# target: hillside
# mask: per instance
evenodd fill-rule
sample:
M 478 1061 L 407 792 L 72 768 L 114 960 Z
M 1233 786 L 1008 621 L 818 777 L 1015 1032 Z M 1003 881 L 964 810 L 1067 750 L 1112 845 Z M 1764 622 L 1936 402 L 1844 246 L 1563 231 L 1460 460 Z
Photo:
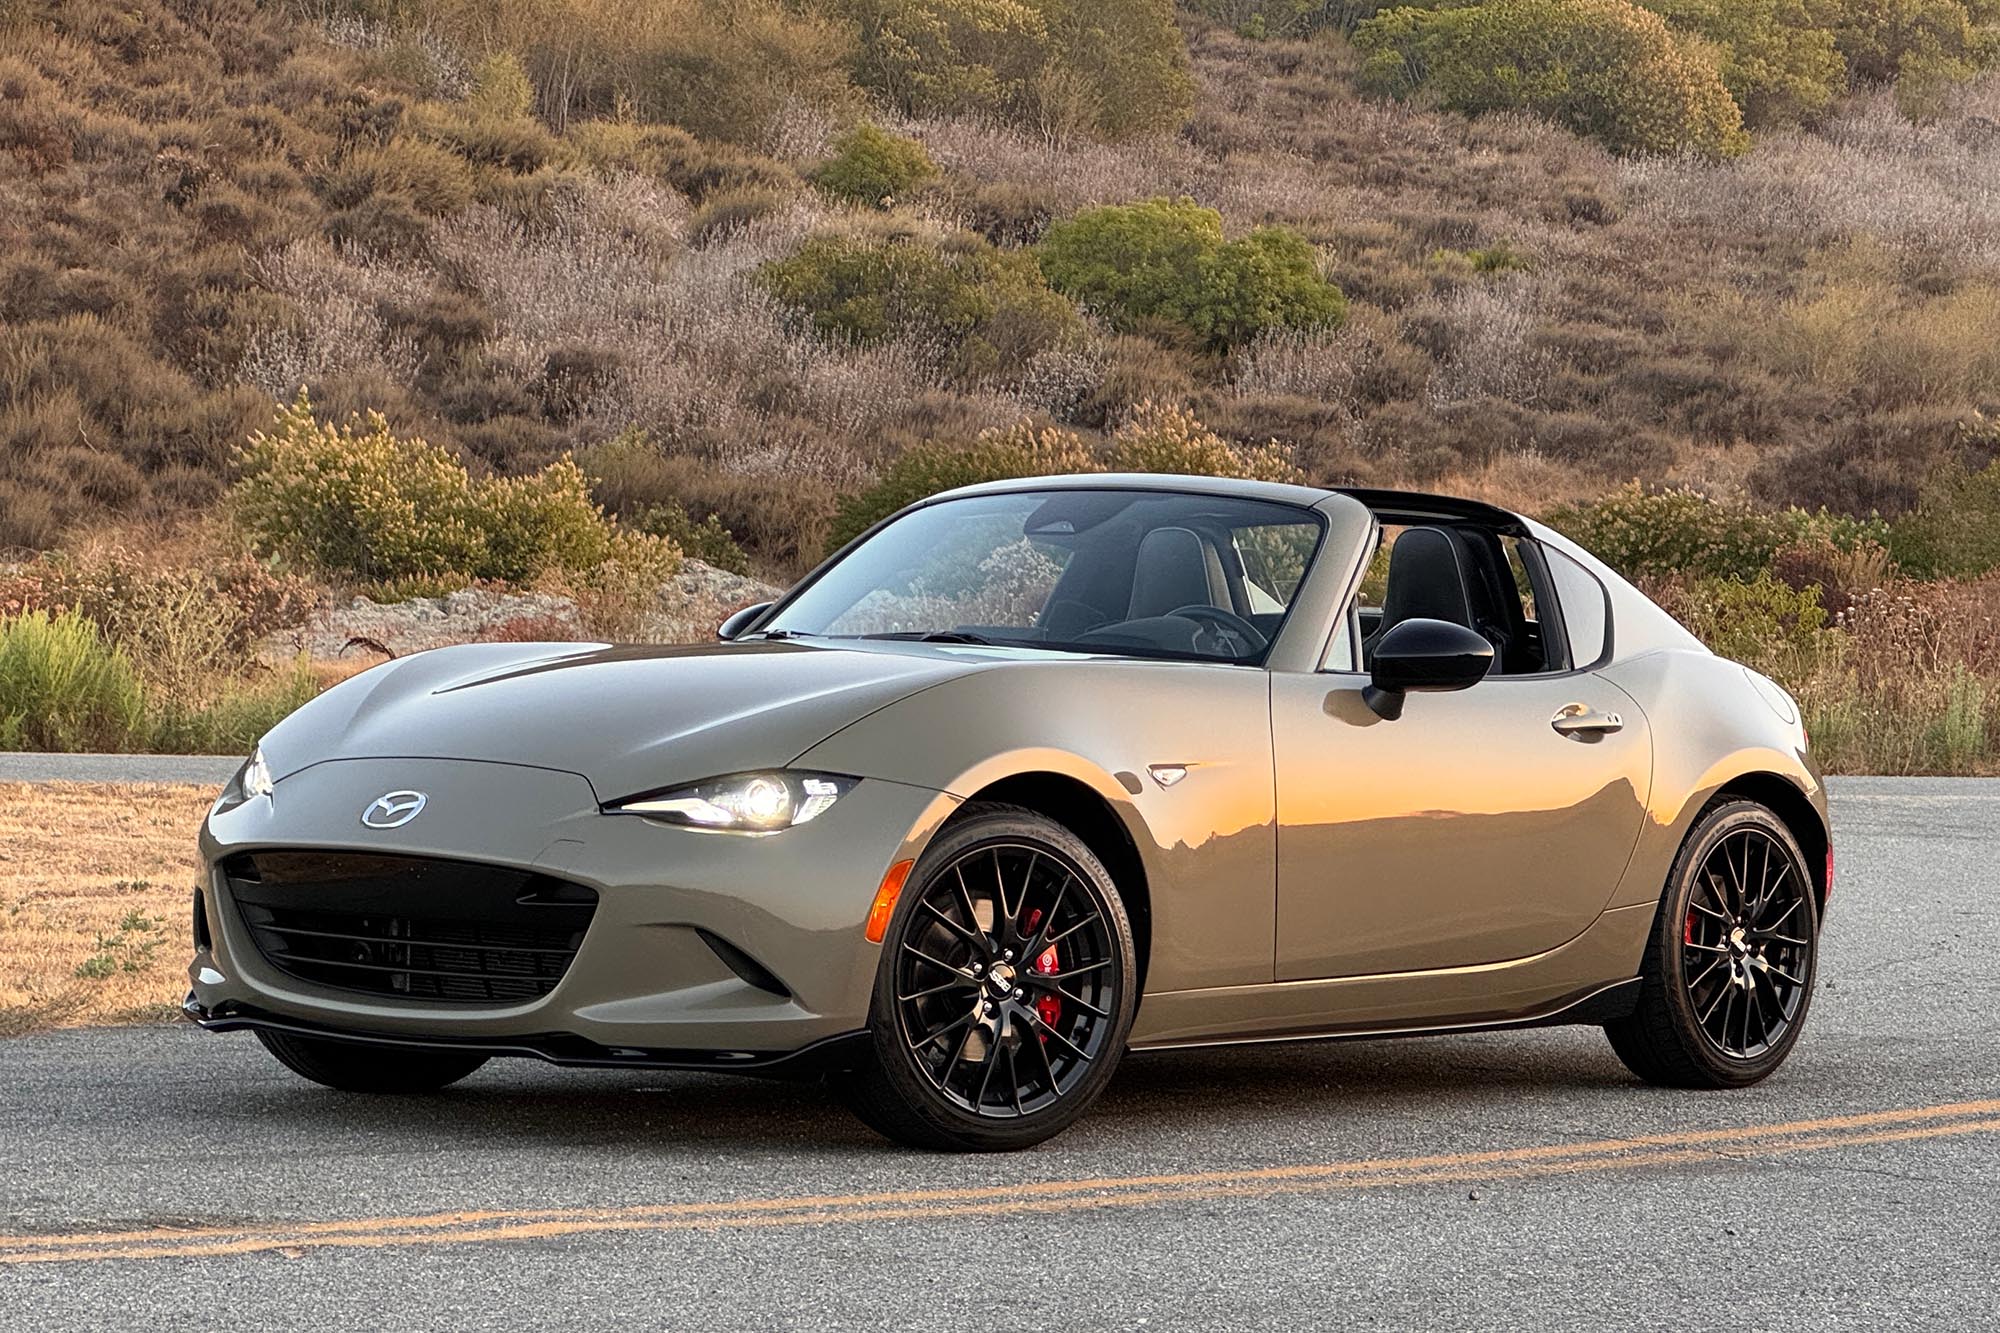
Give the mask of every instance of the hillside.
M 1039 459 L 1110 456 L 1477 493 L 1617 539 L 1619 522 L 1674 523 L 1675 554 L 1628 548 L 1623 560 L 1695 623 L 1739 629 L 1755 601 L 1745 652 L 1797 684 L 1825 668 L 1851 693 L 1856 599 L 1907 575 L 1980 576 L 2000 559 L 2000 475 L 1978 472 L 2000 449 L 2000 95 L 2000 8 L 1981 0 L 1502 0 L 1393 8 L 1367 0 L 1091 0 L 0 0 L 0 549 L 65 550 L 0 583 L 0 612 L 127 604 L 129 579 L 77 575 L 108 542 L 181 551 L 161 558 L 241 604 L 231 644 L 280 628 L 309 580 L 396 595 L 560 577 L 588 609 L 616 606 L 601 570 L 666 568 L 673 548 L 782 580 L 898 495 Z M 312 454 L 314 422 L 382 415 L 325 438 L 336 483 L 358 489 L 409 440 L 484 536 L 449 552 L 405 531 L 402 564 L 308 548 L 310 495 L 268 483 Z M 1957 619 L 2000 601 L 1987 581 L 1954 591 Z M 1986 680 L 1983 637 L 1949 662 Z M 1804 642 L 1848 655 L 1779 665 Z
M 938 170 L 883 210 L 841 202 L 805 183 L 866 100 L 809 41 L 847 41 L 835 30 L 693 33 L 819 72 L 698 116 L 597 88 L 551 106 L 546 49 L 488 60 L 528 11 L 500 5 L 479 25 L 446 4 L 403 6 L 404 27 L 334 3 L 316 21 L 250 0 L 15 0 L 0 51 L 0 235 L 0 546 L 46 546 L 105 514 L 165 515 L 216 499 L 234 446 L 303 384 L 328 416 L 364 408 L 499 470 L 521 470 L 637 426 L 659 444 L 660 462 L 615 497 L 715 511 L 760 556 L 786 566 L 812 554 L 835 499 L 905 447 L 1038 416 L 1100 431 L 1144 398 L 1185 403 L 1226 438 L 1281 441 L 1311 477 L 1471 488 L 1514 497 L 1583 496 L 1627 478 L 1684 479 L 1776 502 L 1898 513 L 1939 461 L 1993 444 L 1990 412 L 2000 391 L 2000 83 L 1976 83 L 1918 124 L 1883 90 L 1846 96 L 1813 127 L 1769 131 L 1741 158 L 1622 158 L 1545 122 L 1505 111 L 1473 118 L 1362 94 L 1356 48 L 1338 35 L 1253 41 L 1186 13 L 1191 104 L 1180 130 L 1107 142 L 970 111 L 907 111 L 877 94 L 874 118 L 921 143 Z M 859 348 L 817 337 L 749 276 L 817 234 L 949 239 L 963 231 L 1015 248 L 1081 208 L 1161 196 L 1216 208 L 1230 234 L 1285 223 L 1311 241 L 1350 305 L 1338 331 L 1274 335 L 1215 356 L 1168 322 L 1087 331 L 997 365 L 960 365 L 920 316 Z M 674 5 L 590 12 L 640 23 Z M 645 119 L 646 111 L 696 122 L 707 139 Z M 757 83 L 757 62 L 741 60 L 725 81 Z M 751 6 L 776 31 L 786 9 Z

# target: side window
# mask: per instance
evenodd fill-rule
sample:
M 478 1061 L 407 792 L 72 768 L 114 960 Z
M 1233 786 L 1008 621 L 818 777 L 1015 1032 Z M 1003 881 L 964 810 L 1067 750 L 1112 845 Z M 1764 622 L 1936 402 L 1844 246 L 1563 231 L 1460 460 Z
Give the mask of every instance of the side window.
M 1595 665 L 1605 657 L 1609 647 L 1609 621 L 1608 594 L 1599 580 L 1577 561 L 1552 547 L 1544 546 L 1540 549 L 1545 557 L 1560 605 L 1562 621 L 1567 633 L 1572 664 L 1579 669 Z

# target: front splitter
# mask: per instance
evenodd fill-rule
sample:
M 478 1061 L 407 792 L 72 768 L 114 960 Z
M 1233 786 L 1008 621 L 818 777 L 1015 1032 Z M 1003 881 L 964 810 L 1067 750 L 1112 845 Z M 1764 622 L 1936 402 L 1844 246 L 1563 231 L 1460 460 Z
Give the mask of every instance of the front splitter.
M 211 1010 L 203 1008 L 191 991 L 181 1006 L 183 1016 L 208 1031 L 262 1030 L 368 1046 L 474 1053 L 496 1058 L 532 1058 L 564 1067 L 723 1072 L 774 1078 L 808 1080 L 855 1065 L 869 1036 L 864 1031 L 826 1037 L 790 1052 L 664 1049 L 605 1046 L 568 1033 L 531 1034 L 503 1039 L 417 1036 L 343 1029 L 277 1014 L 229 1001 Z

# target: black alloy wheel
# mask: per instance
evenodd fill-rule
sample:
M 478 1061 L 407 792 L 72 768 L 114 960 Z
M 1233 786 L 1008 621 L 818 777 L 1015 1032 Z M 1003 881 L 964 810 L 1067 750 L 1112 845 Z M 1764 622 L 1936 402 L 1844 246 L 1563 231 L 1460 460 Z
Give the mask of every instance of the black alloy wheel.
M 1818 889 L 1795 839 L 1773 812 L 1754 803 L 1730 800 L 1705 811 L 1689 835 L 1670 878 L 1644 963 L 1640 998 L 1632 1016 L 1606 1025 L 1613 1047 L 1631 1070 L 1648 1081 L 1670 1086 L 1715 1088 L 1743 1086 L 1763 1079 L 1781 1064 L 1800 1035 L 1815 983 L 1819 921 Z
M 1752 825 L 1733 830 L 1711 848 L 1698 871 L 1683 921 L 1683 984 L 1701 1030 L 1724 1056 L 1741 1060 L 1753 1059 L 1777 1047 L 1804 1005 L 1813 944 L 1809 936 L 1812 891 L 1785 848 L 1768 830 Z
M 1135 954 L 1125 908 L 1102 865 L 1072 832 L 1035 813 L 1002 806 L 982 806 L 943 832 L 912 874 L 885 942 L 874 1006 L 872 1060 L 852 1079 L 853 1102 L 864 1120 L 891 1137 L 920 1147 L 1008 1150 L 1040 1142 L 1070 1124 L 1101 1091 L 1122 1055 L 1134 1007 Z

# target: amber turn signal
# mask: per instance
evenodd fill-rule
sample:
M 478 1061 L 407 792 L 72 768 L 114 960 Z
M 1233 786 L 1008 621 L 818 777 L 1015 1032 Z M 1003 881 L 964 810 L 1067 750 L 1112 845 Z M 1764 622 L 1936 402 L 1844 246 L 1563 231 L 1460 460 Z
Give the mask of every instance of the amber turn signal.
M 884 939 L 897 901 L 914 864 L 913 860 L 903 860 L 892 865 L 885 874 L 874 900 L 866 922 L 865 935 L 870 942 L 879 943 Z

